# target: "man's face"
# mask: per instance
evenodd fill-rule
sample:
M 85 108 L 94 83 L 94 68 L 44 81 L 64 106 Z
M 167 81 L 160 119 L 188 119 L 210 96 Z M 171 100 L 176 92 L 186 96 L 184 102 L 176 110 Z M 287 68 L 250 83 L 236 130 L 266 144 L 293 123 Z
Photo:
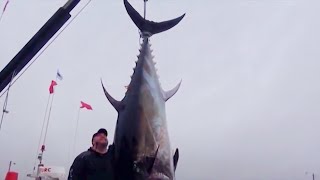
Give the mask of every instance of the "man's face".
M 94 137 L 93 142 L 94 146 L 96 144 L 102 145 L 106 145 L 106 146 L 108 145 L 108 141 L 107 137 L 104 133 L 100 133 L 98 134 Z

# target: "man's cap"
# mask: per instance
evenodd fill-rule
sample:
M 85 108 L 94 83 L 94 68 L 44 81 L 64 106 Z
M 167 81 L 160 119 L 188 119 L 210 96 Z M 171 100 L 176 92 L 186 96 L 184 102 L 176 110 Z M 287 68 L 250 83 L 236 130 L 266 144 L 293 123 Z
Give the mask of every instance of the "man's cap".
M 104 135 L 108 136 L 108 133 L 106 129 L 102 128 L 101 128 L 95 133 L 94 133 L 92 137 L 92 142 L 94 138 L 94 137 L 101 133 L 106 134 Z

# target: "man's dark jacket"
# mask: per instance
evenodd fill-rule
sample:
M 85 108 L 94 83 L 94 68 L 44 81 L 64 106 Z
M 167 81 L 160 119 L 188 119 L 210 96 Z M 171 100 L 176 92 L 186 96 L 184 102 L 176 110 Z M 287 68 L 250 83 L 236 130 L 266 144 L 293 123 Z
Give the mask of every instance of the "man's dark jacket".
M 91 148 L 90 148 L 86 151 L 78 155 L 75 159 L 70 169 L 68 180 L 114 180 L 112 163 L 113 151 L 113 146 L 111 145 L 108 150 L 106 154 L 101 154 L 95 151 Z

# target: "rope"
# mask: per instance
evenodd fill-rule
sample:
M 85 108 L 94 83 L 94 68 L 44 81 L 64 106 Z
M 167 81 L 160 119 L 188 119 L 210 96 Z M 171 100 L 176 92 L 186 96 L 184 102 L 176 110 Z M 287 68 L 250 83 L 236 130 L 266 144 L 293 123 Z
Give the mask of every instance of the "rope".
M 147 0 L 144 0 L 144 19 L 146 19 L 146 6 Z
M 2 12 L 0 16 L 0 23 L 4 14 L 4 12 Z
M 9 2 L 9 0 L 7 0 L 2 11 L 0 18 L 0 23 L 1 21 L 6 9 Z
M 54 99 L 54 97 L 55 93 L 54 95 L 53 93 L 52 98 L 49 111 L 48 116 L 47 125 L 46 126 L 44 138 L 43 143 L 43 145 L 45 145 L 47 134 L 48 129 L 49 125 L 51 112 L 52 108 L 52 106 Z
M 54 99 L 54 95 L 56 94 L 53 94 L 51 100 L 50 107 L 48 115 L 47 125 L 46 126 L 45 133 L 43 141 L 43 144 L 42 144 L 44 147 L 44 149 L 41 149 L 42 153 L 41 157 L 42 156 L 40 160 L 40 164 L 41 164 L 43 155 L 45 150 L 45 145 L 47 134 L 50 121 L 50 117 L 52 108 L 52 106 Z
M 39 58 L 52 43 L 57 39 L 60 35 L 73 21 L 91 2 L 93 0 L 89 0 L 81 10 L 80 8 L 80 10 L 65 26 L 49 43 L 34 59 L 20 74 L 13 82 L 12 85 L 27 71 L 25 70 L 28 70 L 31 65 Z M 3 96 L 6 91 L 8 91 L 8 87 L 0 96 L 0 98 Z
M 38 148 L 40 148 L 41 142 L 42 137 L 44 128 L 45 125 L 47 112 L 50 100 L 50 96 L 51 98 L 50 94 L 49 94 L 46 107 L 45 113 L 42 125 L 42 127 L 39 140 L 37 148 L 36 153 L 36 157 L 34 163 L 34 171 L 35 169 L 36 163 L 39 152 L 39 149 Z
M 148 0 L 144 0 L 144 20 L 146 20 L 146 5 Z M 139 35 L 139 47 L 142 43 L 141 44 L 141 39 L 143 39 L 142 31 L 141 33 L 139 29 L 138 31 Z
M 74 156 L 75 152 L 76 143 L 77 137 L 77 133 L 79 124 L 80 110 L 82 109 L 79 108 L 77 116 L 76 127 L 74 138 L 73 153 L 72 153 Z
M 78 128 L 80 113 L 80 109 L 81 111 L 80 107 L 78 110 L 76 122 L 76 128 L 73 140 L 73 148 L 72 157 L 74 156 L 75 152 L 76 141 Z M 68 155 L 67 162 L 68 166 L 71 166 L 71 145 L 69 145 L 68 151 Z
M 16 71 L 14 71 L 12 75 L 12 77 L 9 84 L 8 89 L 4 103 L 3 107 L 1 120 L 0 123 L 0 129 L 1 131 L 2 124 L 4 120 L 4 117 L 5 113 L 8 113 L 7 109 L 7 105 L 9 96 L 9 90 L 12 84 L 11 84 L 14 77 L 16 73 Z

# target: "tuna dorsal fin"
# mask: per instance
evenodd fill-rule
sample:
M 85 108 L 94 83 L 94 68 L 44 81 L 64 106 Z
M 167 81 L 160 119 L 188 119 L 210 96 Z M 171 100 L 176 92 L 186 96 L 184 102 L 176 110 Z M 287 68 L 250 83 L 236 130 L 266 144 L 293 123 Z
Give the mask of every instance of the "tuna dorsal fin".
M 175 26 L 182 20 L 185 15 L 185 14 L 177 18 L 167 21 L 159 22 L 155 22 L 149 21 L 143 18 L 131 5 L 128 1 L 129 0 L 124 0 L 124 4 L 127 11 L 130 17 L 135 24 L 140 30 L 142 33 L 148 36 L 152 36 L 154 34 L 160 33 L 164 31 L 168 30 Z
M 102 82 L 102 78 L 101 80 L 101 82 L 104 92 L 104 93 L 108 100 L 114 108 L 118 111 L 122 109 L 123 107 L 122 103 L 120 102 L 122 101 L 118 101 L 113 98 L 107 91 L 104 86 Z
M 164 93 L 164 97 L 165 101 L 169 100 L 172 96 L 173 98 L 173 94 L 174 96 L 179 89 L 182 82 L 182 80 L 180 80 L 180 81 L 172 90 L 166 91 Z
M 173 159 L 174 166 L 174 170 L 176 170 L 177 165 L 179 157 L 179 152 L 178 148 L 177 148 L 174 154 Z
M 147 168 L 147 173 L 150 174 L 152 170 L 157 156 L 160 145 L 159 145 L 153 157 L 148 157 L 146 158 Z

